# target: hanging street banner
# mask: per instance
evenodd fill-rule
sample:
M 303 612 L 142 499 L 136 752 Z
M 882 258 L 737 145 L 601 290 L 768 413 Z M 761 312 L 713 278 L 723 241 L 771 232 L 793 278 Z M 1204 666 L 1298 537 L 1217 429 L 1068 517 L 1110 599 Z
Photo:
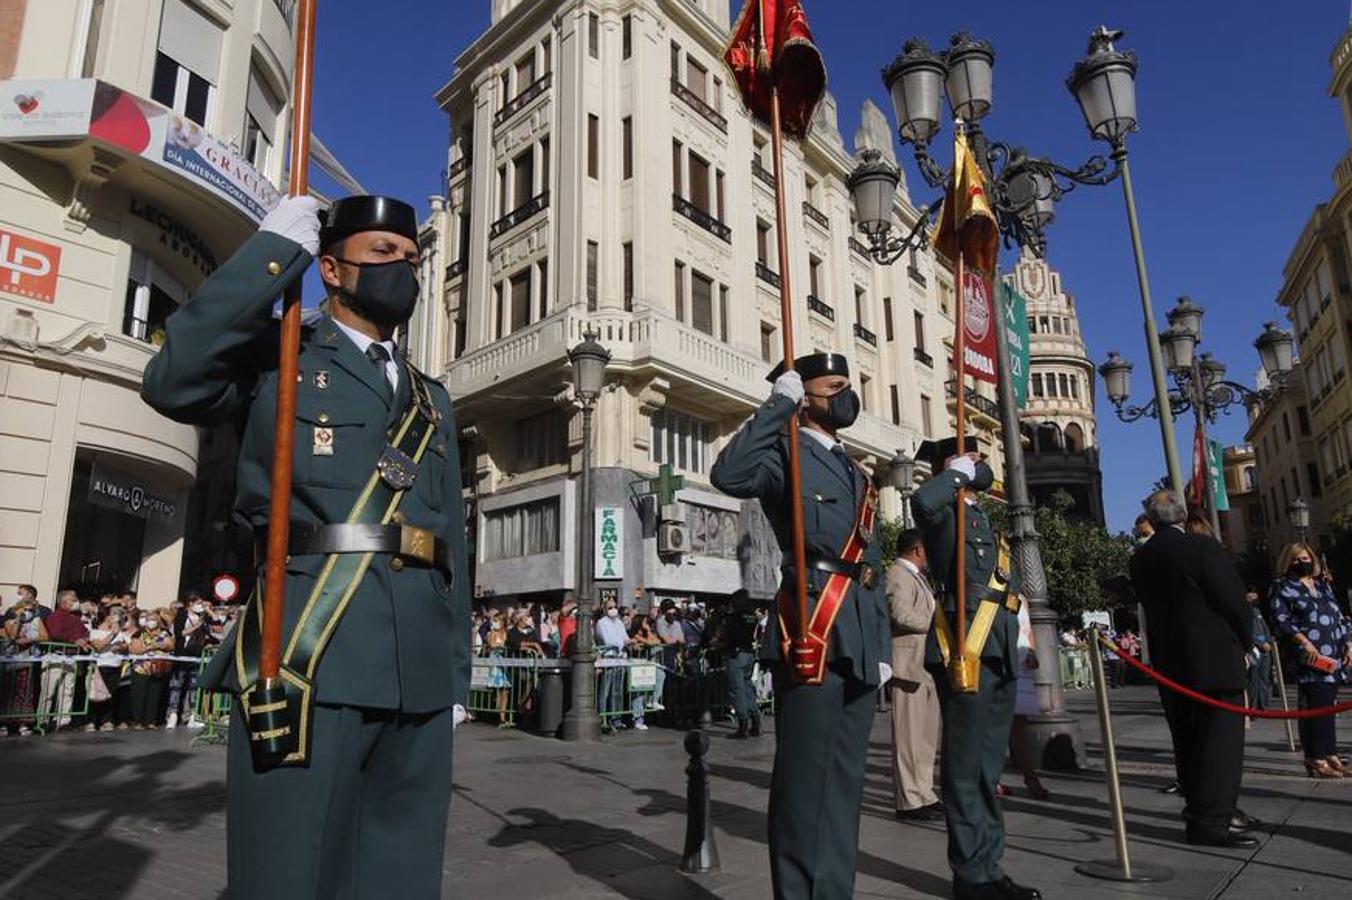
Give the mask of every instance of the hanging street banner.
M 1027 306 L 1025 298 L 1006 283 L 1001 282 L 999 290 L 1001 302 L 1001 309 L 1005 318 L 1005 332 L 1014 390 L 1016 409 L 1023 409 L 1026 404 L 1030 374 L 1030 340 L 1027 317 Z
M 595 542 L 594 579 L 619 579 L 623 577 L 623 532 L 622 521 L 623 509 L 619 507 L 598 507 L 595 511 Z
M 996 349 L 996 332 L 993 308 L 986 278 L 976 270 L 968 269 L 963 272 L 965 345 L 962 371 L 976 379 L 993 384 L 997 382 Z
M 1227 490 L 1224 477 L 1224 449 L 1220 442 L 1207 438 L 1208 450 L 1208 479 L 1212 489 L 1212 501 L 1217 512 L 1225 512 L 1230 510 Z

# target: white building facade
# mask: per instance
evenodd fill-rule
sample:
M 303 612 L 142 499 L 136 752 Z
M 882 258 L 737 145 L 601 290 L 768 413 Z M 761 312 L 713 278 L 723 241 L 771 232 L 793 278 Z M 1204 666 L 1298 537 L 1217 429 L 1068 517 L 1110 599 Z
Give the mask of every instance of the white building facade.
M 773 165 L 767 130 L 745 113 L 720 57 L 729 35 L 728 0 L 584 0 L 578 4 L 495 1 L 490 27 L 457 58 L 453 78 L 436 96 L 452 123 L 447 197 L 435 199 L 427 228 L 442 264 L 425 269 L 428 304 L 410 330 L 410 354 L 425 370 L 444 377 L 457 406 L 467 495 L 472 504 L 477 594 L 555 600 L 575 585 L 581 418 L 572 400 L 568 351 L 590 333 L 613 354 L 594 418 L 595 505 L 622 510 L 623 573 L 607 586 L 641 607 L 668 597 L 723 596 L 742 586 L 764 597 L 776 584 L 780 556 L 757 503 L 729 499 L 709 486 L 708 472 L 721 447 L 770 391 L 765 376 L 781 357 L 779 280 L 786 270 L 793 280 L 795 350 L 846 353 L 864 411 L 844 436 L 852 455 L 880 475 L 897 449 L 913 452 L 922 438 L 950 433 L 953 386 L 946 376 L 951 330 L 952 275 L 926 252 L 884 267 L 873 262 L 854 233 L 846 178 L 856 162 L 837 131 L 835 101 L 828 95 L 807 141 L 785 143 L 789 260 L 777 259 Z M 889 128 L 879 109 L 868 103 L 854 145 L 893 152 Z M 995 405 L 983 386 L 971 416 L 1001 472 Z M 667 464 L 686 481 L 673 506 L 659 510 L 645 483 Z M 671 554 L 663 520 L 685 526 L 686 552 Z M 883 490 L 883 515 L 900 516 L 897 491 Z M 918 213 L 901 197 L 897 223 L 908 228 Z
M 148 607 L 166 604 L 178 590 L 186 532 L 209 530 L 219 538 L 225 523 L 194 523 L 187 499 L 200 465 L 198 431 L 157 416 L 138 396 L 142 373 L 162 337 L 163 320 L 250 235 L 279 192 L 291 75 L 293 0 L 6 0 L 0 18 L 0 274 L 0 592 L 11 601 L 13 583 L 33 582 L 46 599 L 59 587 L 138 591 Z M 223 459 L 223 470 L 233 477 L 233 460 Z M 230 492 L 229 479 L 212 490 Z

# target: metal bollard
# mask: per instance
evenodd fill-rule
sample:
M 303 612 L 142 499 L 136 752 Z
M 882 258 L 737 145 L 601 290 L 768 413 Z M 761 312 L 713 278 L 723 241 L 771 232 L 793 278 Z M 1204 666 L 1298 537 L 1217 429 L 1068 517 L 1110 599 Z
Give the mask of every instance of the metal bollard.
M 1280 653 L 1273 651 L 1273 665 L 1275 670 L 1277 685 L 1283 711 L 1290 710 L 1283 670 L 1283 661 Z M 1284 722 L 1287 738 L 1288 747 L 1291 752 L 1296 751 L 1296 745 L 1293 721 L 1288 718 Z
M 1096 878 L 1124 882 L 1161 882 L 1172 878 L 1172 870 L 1166 867 L 1146 865 L 1133 867 L 1130 861 L 1115 746 L 1110 714 L 1108 694 L 1102 657 L 1101 636 L 1098 627 L 1092 627 L 1089 654 L 1104 750 L 1105 767 L 1117 860 L 1102 860 L 1079 863 L 1073 868 L 1081 874 Z
M 718 871 L 720 867 L 719 859 L 715 843 L 710 812 L 709 773 L 705 757 L 710 745 L 709 737 L 701 730 L 690 730 L 684 740 L 684 748 L 691 758 L 686 770 L 688 776 L 687 797 L 687 826 L 681 871 L 689 873 L 701 873 Z

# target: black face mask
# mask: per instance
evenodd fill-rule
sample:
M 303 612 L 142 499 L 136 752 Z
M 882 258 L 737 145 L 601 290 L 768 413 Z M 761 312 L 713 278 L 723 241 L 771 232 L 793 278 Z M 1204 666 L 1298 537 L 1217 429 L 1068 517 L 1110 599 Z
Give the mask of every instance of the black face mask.
M 419 286 L 414 265 L 403 259 L 382 263 L 358 263 L 335 257 L 340 262 L 358 268 L 359 272 L 354 290 L 342 290 L 344 301 L 354 312 L 378 326 L 391 327 L 401 325 L 409 319 L 418 300 Z
M 808 406 L 808 415 L 819 424 L 832 431 L 851 426 L 856 420 L 860 411 L 861 403 L 859 396 L 852 388 L 847 387 L 828 397 L 827 407 L 824 412 L 813 407 Z M 818 398 L 823 395 L 811 395 Z
M 975 477 L 969 482 L 969 486 L 974 490 L 978 492 L 986 492 L 993 486 L 994 480 L 994 476 L 993 471 L 987 463 L 978 461 L 975 465 Z
M 1311 576 L 1314 570 L 1313 563 L 1305 561 L 1292 562 L 1289 571 L 1292 576 L 1296 578 L 1303 578 Z

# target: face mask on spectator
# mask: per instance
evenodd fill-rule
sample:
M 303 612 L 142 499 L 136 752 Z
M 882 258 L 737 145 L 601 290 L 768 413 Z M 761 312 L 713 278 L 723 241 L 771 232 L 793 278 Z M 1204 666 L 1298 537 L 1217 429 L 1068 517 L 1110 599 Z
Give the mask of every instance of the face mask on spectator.
M 1309 561 L 1297 561 L 1292 563 L 1289 570 L 1292 576 L 1298 578 L 1304 578 L 1313 575 L 1313 563 Z
M 493 621 L 490 626 L 492 630 L 500 630 L 502 626 L 502 623 L 498 621 Z
M 140 619 L 140 626 L 143 628 L 151 628 L 157 623 L 157 619 L 150 617 Z
M 617 617 L 619 613 L 617 608 L 612 607 L 608 607 L 605 611 L 606 617 Z

